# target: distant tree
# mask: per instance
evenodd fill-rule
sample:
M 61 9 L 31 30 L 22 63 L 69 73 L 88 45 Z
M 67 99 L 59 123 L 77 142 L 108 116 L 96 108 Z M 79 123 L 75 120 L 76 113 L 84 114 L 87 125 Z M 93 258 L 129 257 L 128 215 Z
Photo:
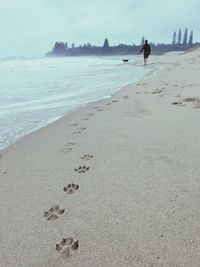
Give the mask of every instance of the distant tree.
M 189 38 L 188 45 L 190 48 L 193 44 L 193 30 L 191 30 Z
M 107 37 L 104 41 L 103 48 L 108 48 L 109 47 L 109 43 Z
M 91 55 L 120 55 L 137 54 L 141 46 L 140 44 L 135 46 L 129 44 L 121 43 L 119 45 L 109 46 L 109 45 L 107 37 L 104 42 L 104 46 L 103 47 L 109 47 L 109 49 L 103 49 L 102 50 L 102 46 L 96 46 L 89 44 L 91 43 L 86 43 L 82 45 L 76 47 L 78 48 L 74 49 L 75 45 L 74 43 L 72 44 L 72 48 L 65 42 L 56 42 L 52 50 L 46 54 L 49 56 L 68 56 Z M 174 32 L 172 42 L 175 46 L 171 44 L 159 43 L 155 45 L 155 43 L 150 42 L 149 44 L 151 45 L 153 53 L 158 54 L 160 54 L 177 49 L 181 50 L 182 48 L 185 49 L 186 47 L 182 46 L 183 41 L 188 45 L 189 48 L 193 45 L 200 45 L 199 41 L 193 44 L 193 32 L 191 29 L 190 35 L 185 33 L 184 36 L 183 40 L 182 40 L 181 28 L 178 32 Z M 189 36 L 188 44 L 187 41 L 186 41 Z M 92 47 L 92 49 L 88 48 Z
M 65 42 L 65 48 L 68 49 L 68 42 Z
M 179 29 L 178 36 L 177 44 L 180 45 L 181 45 L 182 37 L 181 29 Z
M 66 50 L 65 45 L 63 42 L 56 42 L 53 49 L 53 52 L 57 54 L 64 54 Z
M 141 45 L 144 45 L 145 41 L 145 37 L 142 37 L 141 41 Z
M 177 36 L 175 31 L 173 34 L 172 43 L 172 45 L 175 45 L 176 43 Z
M 75 43 L 73 42 L 71 46 L 71 48 L 75 48 Z
M 184 33 L 183 40 L 183 46 L 187 46 L 188 32 L 187 28 L 186 28 Z

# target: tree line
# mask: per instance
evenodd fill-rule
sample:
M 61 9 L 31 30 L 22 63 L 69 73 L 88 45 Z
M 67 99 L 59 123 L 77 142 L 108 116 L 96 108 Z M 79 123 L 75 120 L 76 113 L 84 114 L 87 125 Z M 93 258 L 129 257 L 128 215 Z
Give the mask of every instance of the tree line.
M 193 45 L 193 30 L 190 31 L 189 39 L 188 36 L 188 29 L 186 28 L 183 35 L 182 36 L 182 32 L 180 28 L 177 35 L 176 30 L 173 34 L 172 41 L 172 45 L 175 46 L 181 47 L 181 46 L 185 48 L 190 47 Z
M 136 44 L 128 45 L 123 43 L 115 46 L 110 46 L 108 39 L 106 37 L 102 45 L 103 46 L 95 46 L 88 42 L 80 45 L 76 46 L 74 42 L 70 46 L 68 42 L 56 42 L 52 50 L 46 54 L 49 56 L 70 56 L 93 55 L 119 55 L 134 54 L 138 54 L 141 48 L 145 41 L 145 37 L 142 37 L 140 45 L 134 45 Z M 157 44 L 150 42 L 151 47 L 154 54 L 161 54 L 169 51 L 173 51 L 177 50 L 179 51 L 183 51 L 195 45 L 197 45 L 200 43 L 193 43 L 193 30 L 190 31 L 190 35 L 188 37 L 188 29 L 186 28 L 183 35 L 181 29 L 179 29 L 178 34 L 174 31 L 172 38 L 172 43 L 170 44 L 159 43 Z

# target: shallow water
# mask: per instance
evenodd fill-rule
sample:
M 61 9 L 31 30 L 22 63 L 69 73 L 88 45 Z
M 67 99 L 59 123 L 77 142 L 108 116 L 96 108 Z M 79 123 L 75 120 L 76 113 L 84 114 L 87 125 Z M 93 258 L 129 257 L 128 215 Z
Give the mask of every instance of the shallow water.
M 74 110 L 91 102 L 99 100 L 110 96 L 115 92 L 125 86 L 143 77 L 150 71 L 140 67 L 134 66 L 134 57 L 131 63 L 125 64 L 121 62 L 121 57 L 68 57 L 64 58 L 45 58 L 23 59 L 0 59 L 0 149 L 4 148 L 17 139 L 22 136 L 40 128 L 52 122 L 66 114 Z

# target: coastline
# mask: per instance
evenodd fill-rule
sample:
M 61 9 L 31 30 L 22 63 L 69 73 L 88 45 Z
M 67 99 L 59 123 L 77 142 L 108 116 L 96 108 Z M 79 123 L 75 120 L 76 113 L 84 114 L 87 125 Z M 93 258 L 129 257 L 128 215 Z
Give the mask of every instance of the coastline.
M 24 136 L 40 129 L 56 121 L 64 116 L 76 111 L 97 101 L 111 97 L 113 93 L 117 92 L 127 85 L 131 84 L 144 77 L 148 70 L 147 70 L 142 66 L 136 66 L 135 61 L 129 64 L 116 64 L 120 58 L 115 58 L 111 57 L 107 63 L 103 59 L 99 59 L 96 64 L 104 62 L 108 64 L 107 68 L 110 69 L 110 65 L 114 64 L 115 71 L 111 70 L 110 77 L 115 74 L 122 78 L 117 78 L 116 81 L 112 80 L 105 72 L 105 77 L 100 80 L 96 80 L 99 81 L 95 83 L 95 76 L 92 74 L 88 84 L 83 80 L 89 80 L 82 77 L 80 80 L 74 79 L 72 83 L 71 89 L 67 90 L 64 89 L 65 94 L 70 96 L 74 95 L 74 99 L 63 97 L 60 100 L 60 105 L 57 105 L 57 97 L 63 94 L 63 88 L 64 84 L 68 84 L 70 79 L 67 81 L 63 80 L 63 87 L 62 85 L 54 93 L 54 97 L 46 96 L 48 100 L 45 100 L 44 95 L 40 101 L 44 105 L 40 113 L 41 106 L 34 103 L 38 102 L 27 98 L 26 102 L 19 102 L 19 105 L 25 106 L 24 110 L 19 111 L 18 109 L 13 108 L 16 111 L 12 113 L 12 105 L 7 104 L 6 106 L 2 98 L 2 111 L 4 115 L 0 124 L 3 130 L 0 134 L 0 151 L 13 144 Z M 45 88 L 43 94 L 52 88 L 57 87 L 56 82 L 56 77 L 53 78 Z M 81 84 L 84 94 L 80 97 L 76 97 L 76 89 Z M 27 103 L 29 103 L 33 105 L 35 116 L 30 110 Z M 85 62 L 86 66 L 88 64 L 92 66 L 94 58 L 93 59 Z M 63 62 L 58 63 L 53 61 L 51 64 L 62 66 Z M 55 102 L 55 108 L 52 103 L 50 111 L 48 104 Z M 80 66 L 77 70 L 77 75 L 80 75 Z M 99 88 L 98 93 L 95 93 L 95 88 Z M 22 78 L 21 82 L 23 88 L 24 81 Z M 41 68 L 37 73 L 41 73 L 43 69 Z M 30 82 L 30 88 L 35 86 Z M 29 66 L 30 70 L 32 65 L 30 62 Z M 19 81 L 21 78 L 21 72 L 19 75 Z M 39 76 L 38 79 L 40 78 L 40 74 L 36 74 Z M 36 88 L 40 87 L 39 83 Z M 80 61 L 78 65 L 82 65 Z M 15 91 L 19 91 L 17 87 Z M 10 117 L 6 115 L 10 113 Z M 24 64 L 19 61 L 19 64 Z M 76 65 L 75 61 L 72 63 Z M 49 66 L 50 62 L 46 65 Z M 104 83 L 102 79 L 105 79 Z M 87 91 L 85 87 L 88 87 Z M 62 74 L 60 78 L 62 79 Z M 29 93 L 31 96 L 31 91 Z M 91 67 L 90 70 L 92 72 Z
M 200 260 L 199 251 L 200 240 L 198 232 L 199 218 L 199 176 L 200 168 L 198 163 L 199 153 L 197 146 L 199 137 L 199 106 L 198 92 L 200 81 L 197 73 L 200 55 L 199 50 L 188 54 L 168 53 L 163 56 L 154 56 L 148 66 L 155 68 L 156 75 L 147 77 L 116 92 L 111 98 L 98 101 L 65 116 L 57 121 L 23 137 L 3 151 L 0 161 L 0 177 L 1 181 L 0 201 L 5 204 L 1 208 L 2 219 L 0 228 L 2 240 L 0 254 L 2 266 L 75 266 L 79 267 L 102 266 L 197 266 Z M 56 251 L 55 245 L 63 239 L 71 237 L 79 242 L 79 248 L 73 250 L 66 247 L 61 251 Z M 66 210 L 53 221 L 47 221 L 42 213 L 55 205 Z M 62 190 L 70 183 L 74 183 L 80 187 L 71 194 Z M 90 167 L 80 172 L 75 170 L 83 166 Z
M 153 75 L 156 69 L 151 69 L 150 68 L 149 73 L 145 74 L 142 78 L 137 78 L 137 80 L 123 86 L 117 90 L 112 94 L 108 96 L 105 96 L 98 100 L 95 100 L 81 106 L 79 106 L 69 111 L 62 115 L 61 115 L 57 118 L 52 119 L 52 120 L 45 125 L 25 134 L 24 135 L 19 137 L 15 140 L 6 146 L 2 148 L 0 148 L 0 154 L 1 154 L 8 150 L 11 146 L 15 145 L 15 143 L 20 142 L 20 140 L 29 135 L 31 135 L 43 128 L 47 127 L 50 125 L 55 123 L 59 120 L 71 115 L 72 114 L 78 112 L 80 112 L 86 108 L 88 108 L 93 105 L 97 104 L 102 101 L 106 101 L 106 100 L 111 98 L 115 96 L 118 92 L 125 89 L 130 86 L 132 86 L 136 83 L 140 81 Z M 141 64 L 141 57 L 140 55 L 140 59 L 135 62 L 134 62 L 130 65 L 134 65 L 138 67 L 143 67 L 143 64 Z M 148 65 L 147 68 L 149 68 Z

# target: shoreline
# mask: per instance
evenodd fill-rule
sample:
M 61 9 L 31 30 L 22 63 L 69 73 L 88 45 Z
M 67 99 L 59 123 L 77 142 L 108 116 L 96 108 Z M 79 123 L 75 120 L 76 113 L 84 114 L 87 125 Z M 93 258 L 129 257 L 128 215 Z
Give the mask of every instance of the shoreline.
M 127 86 L 108 99 L 98 101 L 35 132 L 24 137 L 10 147 L 0 160 L 0 182 L 1 220 L 0 225 L 1 245 L 0 256 L 2 266 L 41 267 L 55 267 L 74 266 L 78 267 L 155 266 L 161 267 L 166 266 L 197 267 L 200 261 L 199 248 L 200 244 L 199 225 L 199 194 L 200 182 L 199 151 L 198 147 L 200 126 L 199 119 L 200 100 L 199 93 L 200 80 L 199 76 L 200 50 L 182 55 L 171 53 L 152 58 L 149 66 L 156 66 L 157 74 Z
M 6 152 L 9 148 L 17 143 L 22 139 L 29 135 L 31 135 L 38 131 L 39 131 L 44 128 L 49 126 L 49 125 L 53 124 L 66 117 L 67 116 L 69 116 L 74 113 L 79 112 L 80 112 L 85 109 L 88 108 L 93 105 L 97 104 L 101 101 L 107 101 L 105 100 L 110 99 L 113 97 L 120 91 L 125 89 L 130 86 L 132 86 L 136 83 L 145 79 L 152 76 L 152 75 L 156 75 L 155 71 L 157 70 L 155 69 L 150 69 L 148 74 L 146 74 L 141 78 L 136 79 L 136 81 L 129 84 L 125 85 L 117 90 L 111 95 L 107 97 L 105 96 L 102 98 L 98 100 L 94 101 L 92 101 L 82 106 L 80 106 L 60 116 L 56 120 L 56 118 L 54 119 L 46 125 L 39 128 L 24 135 L 23 135 L 12 142 L 6 146 L 2 148 L 0 148 L 0 154 L 2 154 Z M 140 67 L 144 66 L 142 65 L 140 65 L 140 63 L 136 62 L 135 66 Z M 146 67 L 148 68 L 149 66 L 147 65 Z

